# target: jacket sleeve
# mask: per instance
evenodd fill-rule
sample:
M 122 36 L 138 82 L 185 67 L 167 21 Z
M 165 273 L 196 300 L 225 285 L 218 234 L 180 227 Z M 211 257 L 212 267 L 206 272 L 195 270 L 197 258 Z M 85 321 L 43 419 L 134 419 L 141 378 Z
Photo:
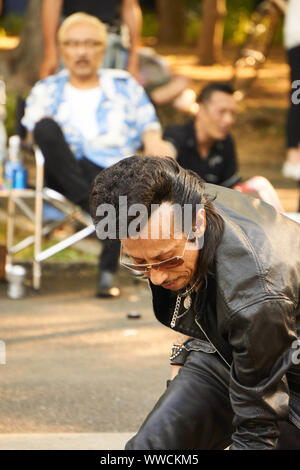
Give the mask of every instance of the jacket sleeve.
M 279 435 L 278 421 L 288 419 L 289 390 L 285 374 L 292 363 L 291 344 L 297 338 L 294 314 L 295 306 L 285 298 L 271 298 L 251 305 L 232 315 L 228 324 L 228 338 L 233 350 L 233 360 L 231 368 L 230 387 L 229 393 L 234 415 L 233 423 L 235 430 L 232 436 L 231 450 L 272 449 L 276 448 Z

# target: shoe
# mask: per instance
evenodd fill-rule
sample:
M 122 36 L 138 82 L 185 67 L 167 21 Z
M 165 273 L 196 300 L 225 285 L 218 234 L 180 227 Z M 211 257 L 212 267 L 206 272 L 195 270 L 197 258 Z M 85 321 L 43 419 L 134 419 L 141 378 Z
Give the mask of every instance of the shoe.
M 292 164 L 291 162 L 287 161 L 286 161 L 283 166 L 282 171 L 283 175 L 287 178 L 291 178 L 300 181 L 300 163 Z
M 108 271 L 102 271 L 100 277 L 98 287 L 98 291 L 96 295 L 96 297 L 101 298 L 116 298 L 120 296 L 120 289 L 114 285 L 114 274 Z

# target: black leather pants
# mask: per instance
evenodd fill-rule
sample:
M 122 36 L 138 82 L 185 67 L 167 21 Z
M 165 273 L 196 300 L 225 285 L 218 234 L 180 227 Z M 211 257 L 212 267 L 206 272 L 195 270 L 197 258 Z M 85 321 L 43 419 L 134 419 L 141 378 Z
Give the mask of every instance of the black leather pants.
M 126 445 L 125 450 L 212 450 L 225 449 L 231 442 L 233 413 L 229 397 L 229 369 L 216 353 L 205 353 L 201 351 L 191 351 L 184 365 L 164 393 L 148 416 L 138 432 Z M 288 422 L 280 424 L 281 436 L 278 448 L 283 449 L 300 449 L 300 430 Z

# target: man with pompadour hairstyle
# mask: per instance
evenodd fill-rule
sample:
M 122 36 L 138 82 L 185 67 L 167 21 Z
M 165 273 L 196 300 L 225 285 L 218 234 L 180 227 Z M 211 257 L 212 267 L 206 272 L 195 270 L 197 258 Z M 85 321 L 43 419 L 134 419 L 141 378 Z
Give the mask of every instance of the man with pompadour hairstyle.
M 280 214 L 270 205 L 230 189 L 206 183 L 195 173 L 184 169 L 172 158 L 143 157 L 132 156 L 102 171 L 95 180 L 90 198 L 91 214 L 100 237 L 104 218 L 103 207 L 112 206 L 116 224 L 115 236 L 121 238 L 122 252 L 121 263 L 127 268 L 140 271 L 149 281 L 155 315 L 162 324 L 189 337 L 185 342 L 173 346 L 170 361 L 173 371 L 166 390 L 136 434 L 126 445 L 126 450 L 210 450 L 223 449 L 230 445 L 230 450 L 271 449 L 300 449 L 300 366 L 299 357 L 300 335 L 300 225 Z M 133 221 L 133 207 L 145 208 L 147 216 L 142 218 L 136 233 L 130 237 L 129 230 Z M 179 229 L 175 221 L 174 207 L 179 207 L 184 215 L 192 214 L 189 223 Z M 126 198 L 128 210 L 127 215 L 120 209 L 120 198 Z M 153 227 L 159 236 L 153 237 Z

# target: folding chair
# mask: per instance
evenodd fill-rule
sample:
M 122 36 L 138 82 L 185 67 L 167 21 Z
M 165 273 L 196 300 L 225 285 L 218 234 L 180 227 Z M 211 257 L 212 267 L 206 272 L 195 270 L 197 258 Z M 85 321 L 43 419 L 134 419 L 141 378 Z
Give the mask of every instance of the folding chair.
M 44 157 L 40 149 L 36 148 L 34 150 L 36 170 L 35 185 L 35 189 L 15 190 L 3 191 L 1 195 L 8 198 L 7 237 L 7 253 L 6 264 L 11 264 L 13 255 L 33 244 L 34 245 L 33 268 L 33 288 L 39 290 L 41 283 L 41 262 L 68 247 L 94 233 L 95 229 L 90 216 L 79 207 L 68 200 L 58 192 L 44 186 Z M 79 230 L 72 235 L 59 242 L 47 249 L 42 250 L 42 237 L 51 234 L 56 228 L 76 220 L 86 227 Z M 34 233 L 21 241 L 14 245 L 15 206 L 17 206 L 34 224 Z M 62 219 L 43 225 L 43 202 L 47 202 L 64 214 Z M 34 211 L 31 209 L 26 201 L 33 198 L 35 199 Z

